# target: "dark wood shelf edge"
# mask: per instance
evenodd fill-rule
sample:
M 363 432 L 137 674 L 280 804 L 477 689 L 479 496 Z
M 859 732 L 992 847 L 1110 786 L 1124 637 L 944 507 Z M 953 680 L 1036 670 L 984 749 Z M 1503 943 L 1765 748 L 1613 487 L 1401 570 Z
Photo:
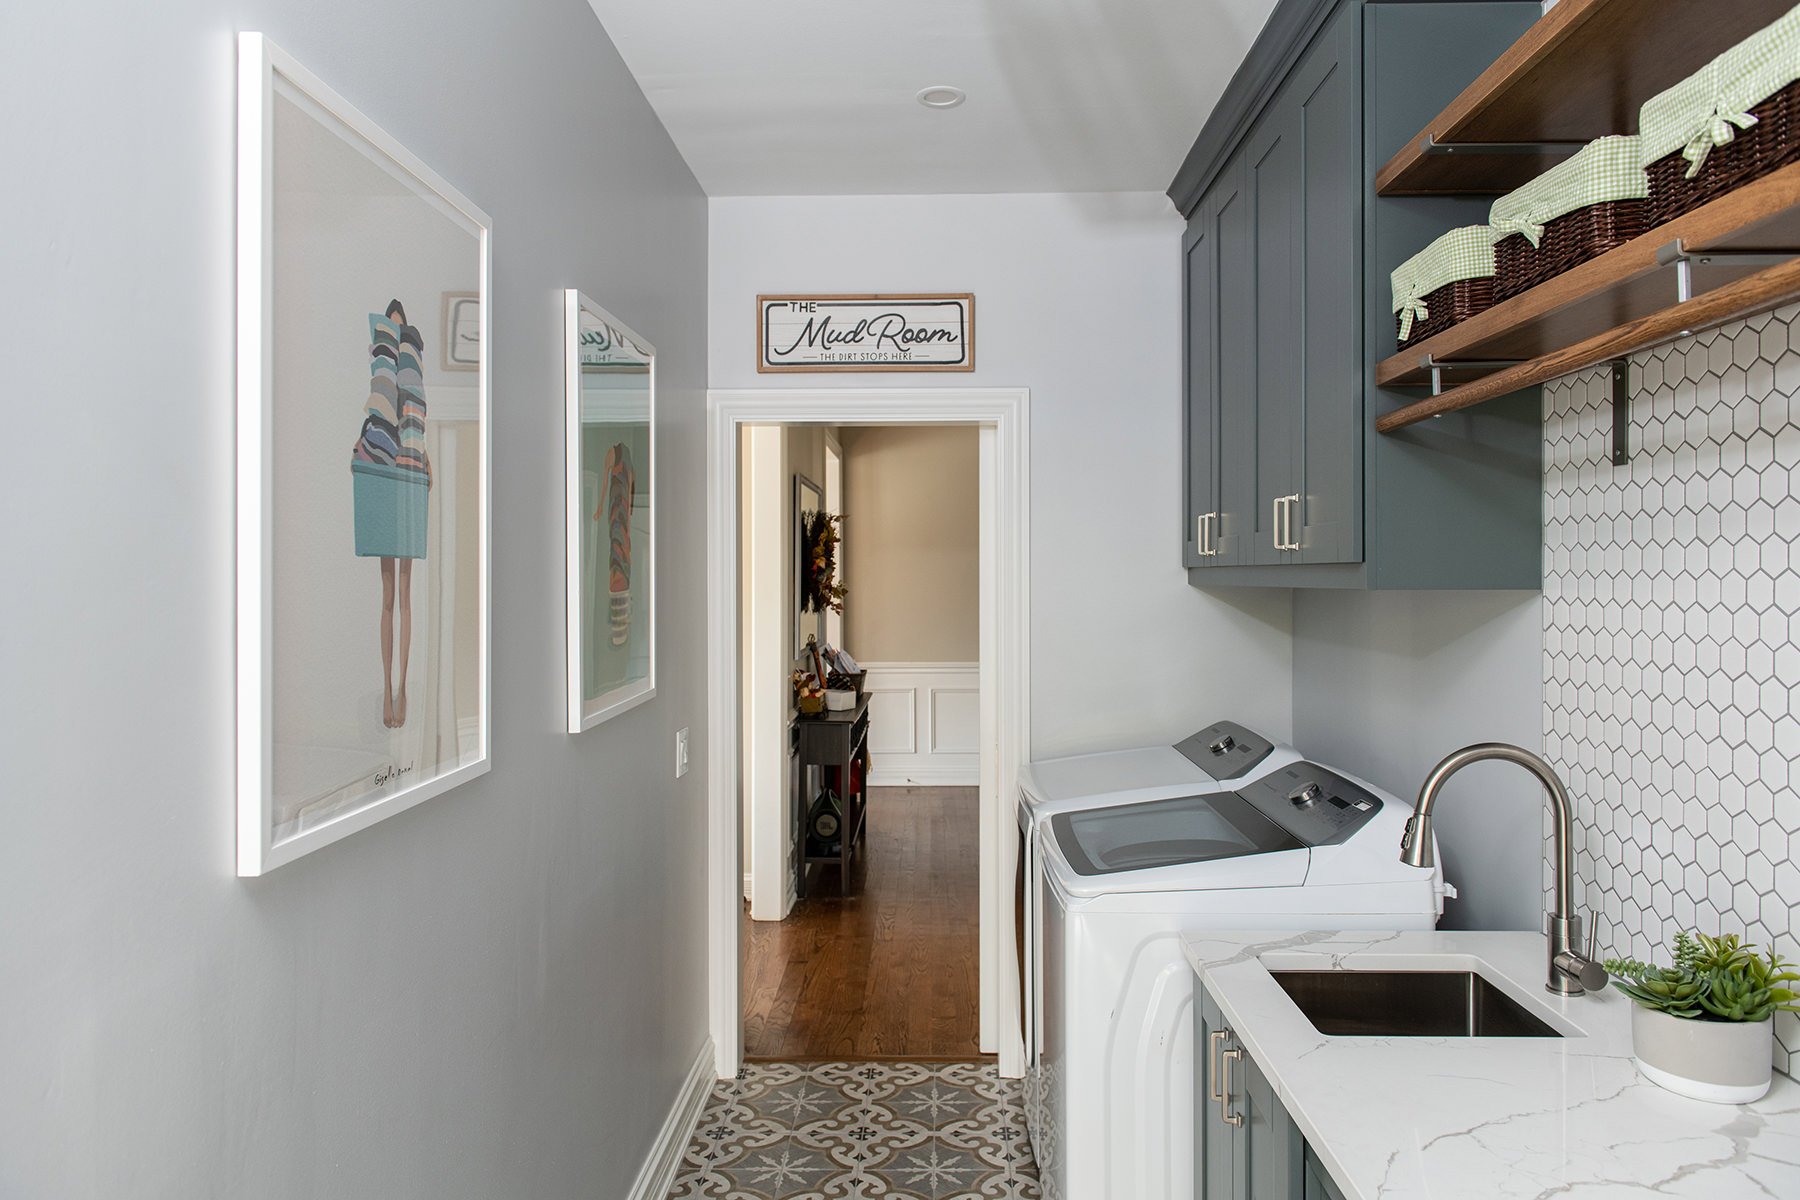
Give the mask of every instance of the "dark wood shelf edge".
M 1503 370 L 1381 416 L 1376 422 L 1377 431 L 1386 434 L 1448 412 L 1456 411 L 1681 337 L 1770 310 L 1800 295 L 1800 258 L 1796 258 L 1638 319 L 1555 352 Z

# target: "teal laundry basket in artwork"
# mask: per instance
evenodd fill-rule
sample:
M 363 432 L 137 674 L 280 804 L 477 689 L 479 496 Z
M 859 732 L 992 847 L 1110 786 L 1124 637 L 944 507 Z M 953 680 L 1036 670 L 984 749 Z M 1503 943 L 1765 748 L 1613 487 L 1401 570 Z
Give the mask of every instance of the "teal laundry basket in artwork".
M 379 463 L 351 461 L 354 489 L 355 554 L 361 557 L 425 558 L 426 554 L 427 519 L 429 491 L 427 477 L 420 472 Z

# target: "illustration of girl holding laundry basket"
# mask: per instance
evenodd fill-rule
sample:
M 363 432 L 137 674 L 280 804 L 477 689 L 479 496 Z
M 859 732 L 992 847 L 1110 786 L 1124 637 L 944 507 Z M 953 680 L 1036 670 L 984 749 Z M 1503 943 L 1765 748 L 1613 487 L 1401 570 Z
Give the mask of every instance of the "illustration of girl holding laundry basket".
M 356 556 L 380 559 L 381 594 L 380 641 L 384 679 L 383 724 L 390 729 L 403 727 L 407 713 L 406 681 L 411 637 L 411 585 L 413 561 L 426 557 L 428 495 L 432 480 L 426 445 L 426 411 L 421 364 L 423 348 L 419 329 L 406 323 L 404 306 L 395 298 L 383 313 L 369 313 L 370 390 L 361 431 L 352 454 Z

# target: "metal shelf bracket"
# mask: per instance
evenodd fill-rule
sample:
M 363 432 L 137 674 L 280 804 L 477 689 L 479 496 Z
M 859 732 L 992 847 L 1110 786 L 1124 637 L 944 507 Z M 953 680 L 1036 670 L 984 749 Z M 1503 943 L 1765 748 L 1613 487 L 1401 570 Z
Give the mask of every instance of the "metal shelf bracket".
M 1694 251 L 1685 246 L 1683 239 L 1678 238 L 1656 249 L 1656 262 L 1661 266 L 1673 265 L 1676 269 L 1677 300 L 1684 303 L 1692 299 L 1694 295 L 1692 271 L 1695 266 L 1731 266 L 1749 268 L 1764 268 L 1785 264 L 1800 255 L 1800 251 L 1764 250 L 1728 250 Z
M 1631 396 L 1629 382 L 1629 358 L 1618 358 L 1611 361 L 1612 448 L 1610 457 L 1613 465 L 1627 465 L 1631 459 L 1629 441 Z
M 1437 396 L 1445 390 L 1443 376 L 1445 372 L 1457 370 L 1495 371 L 1516 365 L 1523 360 L 1511 359 L 1467 360 L 1444 361 L 1436 359 L 1430 352 L 1419 358 L 1420 368 L 1429 372 L 1431 379 L 1431 394 Z

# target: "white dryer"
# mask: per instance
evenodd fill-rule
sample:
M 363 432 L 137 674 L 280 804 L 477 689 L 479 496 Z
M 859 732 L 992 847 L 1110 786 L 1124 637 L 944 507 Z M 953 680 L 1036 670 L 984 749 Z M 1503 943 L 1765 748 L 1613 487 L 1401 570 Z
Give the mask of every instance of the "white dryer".
M 1043 985 L 1038 960 L 1042 932 L 1037 900 L 1041 892 L 1035 833 L 1041 825 L 1058 813 L 1234 789 L 1273 770 L 1301 760 L 1297 751 L 1233 721 L 1218 721 L 1171 745 L 1086 754 L 1032 762 L 1020 770 L 1017 815 L 1019 838 L 1015 866 L 1015 946 L 1020 1002 L 1021 1033 L 1026 1053 L 1024 1100 L 1028 1130 L 1034 1139 L 1041 1138 L 1041 1039 L 1038 1017 Z
M 1440 869 L 1411 867 L 1399 861 L 1398 842 L 1411 806 L 1317 764 L 1300 761 L 1276 769 L 1237 790 L 1061 812 L 1039 826 L 1041 938 L 1041 1044 L 1034 1139 L 1046 1200 L 1190 1200 L 1195 1195 L 1192 1008 L 1195 980 L 1177 941 L 1182 932 L 1207 929 L 1260 930 L 1432 929 L 1445 895 Z

